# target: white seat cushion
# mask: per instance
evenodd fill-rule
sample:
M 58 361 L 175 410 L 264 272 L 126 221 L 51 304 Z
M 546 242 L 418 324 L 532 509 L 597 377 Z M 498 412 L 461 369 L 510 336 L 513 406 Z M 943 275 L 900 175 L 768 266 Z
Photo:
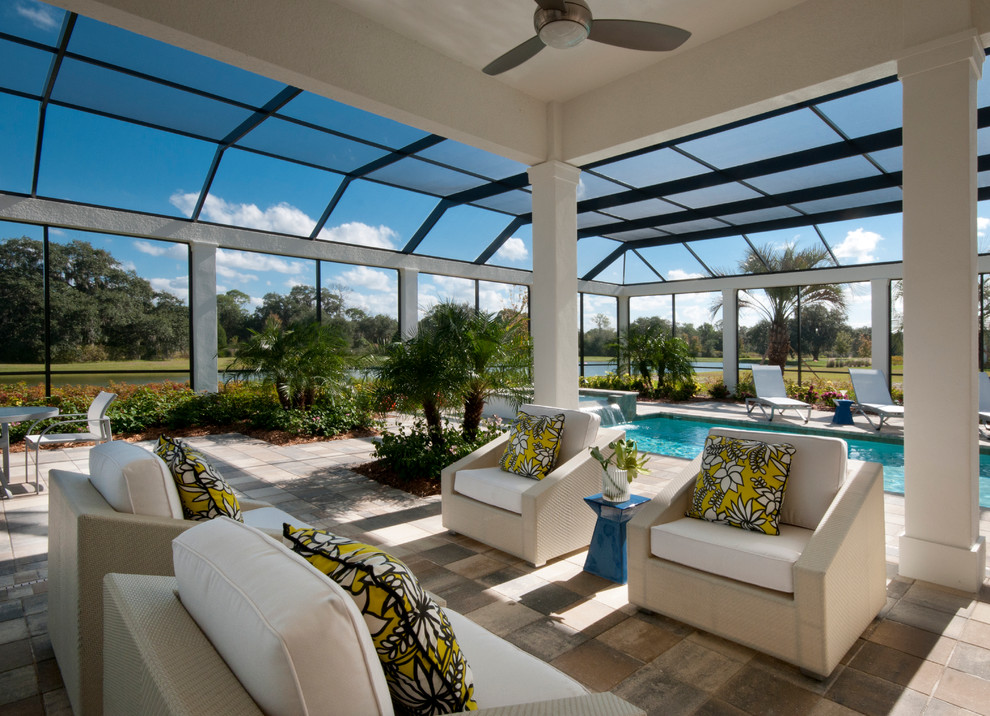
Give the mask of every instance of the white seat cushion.
M 535 480 L 504 471 L 497 467 L 484 468 L 458 471 L 455 476 L 454 491 L 483 503 L 513 512 L 517 514 L 522 514 L 522 494 L 539 483 Z
M 444 609 L 458 640 L 459 645 L 474 675 L 475 699 L 480 709 L 508 706 L 584 695 L 589 692 L 578 682 L 546 663 L 493 634 L 462 615 L 449 609 Z
M 340 586 L 284 546 L 251 527 L 223 516 L 196 524 L 173 541 L 173 561 L 181 602 L 247 691 L 267 716 L 297 716 L 332 711 L 344 714 L 394 714 L 388 688 L 365 621 L 351 597 Z
M 112 441 L 94 446 L 89 453 L 90 481 L 113 509 L 122 513 L 183 519 L 183 513 L 177 489 L 170 471 L 163 461 L 155 454 L 137 445 L 122 441 Z
M 269 506 L 250 510 L 242 510 L 241 514 L 245 524 L 263 531 L 280 535 L 283 533 L 283 524 L 288 523 L 294 526 L 307 528 L 312 527 L 277 507 Z
M 726 525 L 686 517 L 651 527 L 651 553 L 655 556 L 703 571 L 782 592 L 794 593 L 793 565 L 801 555 L 812 534 L 812 530 L 785 524 L 780 524 L 780 534 L 775 536 L 745 530 Z

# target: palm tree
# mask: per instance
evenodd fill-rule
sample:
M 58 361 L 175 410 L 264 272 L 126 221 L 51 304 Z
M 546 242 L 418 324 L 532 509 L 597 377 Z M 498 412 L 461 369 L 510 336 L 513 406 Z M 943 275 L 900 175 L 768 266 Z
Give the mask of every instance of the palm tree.
M 693 355 L 688 345 L 684 340 L 669 335 L 669 327 L 658 322 L 641 325 L 631 325 L 625 337 L 619 341 L 621 349 L 640 373 L 647 388 L 657 394 L 667 392 L 691 378 L 694 372 L 691 362 Z M 657 379 L 657 385 L 654 391 L 652 377 L 655 372 Z
M 767 363 L 784 368 L 791 349 L 788 324 L 799 303 L 804 306 L 823 305 L 844 309 L 846 305 L 841 286 L 837 284 L 821 284 L 802 286 L 775 286 L 757 290 L 763 295 L 756 295 L 748 290 L 740 292 L 739 307 L 751 308 L 762 314 L 770 326 L 768 344 L 765 355 Z M 747 274 L 757 274 L 799 271 L 820 267 L 827 262 L 830 254 L 823 248 L 811 247 L 799 250 L 792 243 L 780 249 L 768 244 L 758 250 L 753 246 L 739 264 L 740 271 Z M 722 306 L 719 298 L 713 308 L 713 315 Z
M 420 335 L 427 336 L 453 360 L 455 373 L 454 386 L 463 403 L 464 411 L 462 429 L 465 440 L 475 440 L 479 428 L 485 403 L 494 394 L 504 395 L 512 402 L 521 403 L 528 397 L 531 372 L 531 348 L 524 315 L 510 311 L 495 313 L 475 310 L 465 305 L 452 302 L 443 302 L 434 307 L 420 325 Z

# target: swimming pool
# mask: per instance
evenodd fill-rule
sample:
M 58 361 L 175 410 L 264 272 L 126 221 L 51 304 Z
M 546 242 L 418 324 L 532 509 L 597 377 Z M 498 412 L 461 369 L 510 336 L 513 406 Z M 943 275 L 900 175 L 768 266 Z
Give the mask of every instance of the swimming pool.
M 628 438 L 636 440 L 640 449 L 664 455 L 690 459 L 695 458 L 701 450 L 710 427 L 716 425 L 733 428 L 763 430 L 777 432 L 799 432 L 793 430 L 760 424 L 738 424 L 707 422 L 668 416 L 653 416 L 636 421 L 615 426 L 626 431 Z M 849 444 L 849 457 L 853 459 L 878 462 L 884 466 L 884 488 L 887 492 L 904 494 L 904 457 L 902 444 L 875 440 L 858 440 L 842 436 Z M 990 508 L 990 455 L 981 454 L 979 489 L 981 507 Z

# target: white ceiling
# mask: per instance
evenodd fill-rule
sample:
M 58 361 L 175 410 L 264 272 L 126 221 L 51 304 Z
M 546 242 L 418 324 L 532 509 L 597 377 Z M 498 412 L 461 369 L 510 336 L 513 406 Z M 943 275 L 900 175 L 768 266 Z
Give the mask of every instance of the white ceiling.
M 604 19 L 630 19 L 668 24 L 688 29 L 693 35 L 682 47 L 672 53 L 653 53 L 622 49 L 588 41 L 567 50 L 545 49 L 523 65 L 498 76 L 500 81 L 537 99 L 563 102 L 632 73 L 800 4 L 803 0 L 588 0 L 594 16 Z M 536 4 L 531 0 L 333 0 L 336 4 L 478 71 L 499 56 L 534 35 L 532 19 Z

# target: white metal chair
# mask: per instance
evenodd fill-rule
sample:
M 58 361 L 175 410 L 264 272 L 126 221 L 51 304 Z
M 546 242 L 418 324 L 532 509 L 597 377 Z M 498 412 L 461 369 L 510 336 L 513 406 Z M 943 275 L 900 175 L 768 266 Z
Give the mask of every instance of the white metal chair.
M 875 430 L 879 431 L 886 420 L 892 417 L 904 418 L 904 407 L 895 403 L 890 395 L 886 375 L 880 369 L 858 369 L 850 368 L 849 371 L 855 397 L 855 401 L 852 408 L 864 416 Z M 880 417 L 877 425 L 870 417 L 870 413 Z
M 800 414 L 802 410 L 806 411 L 804 419 L 805 424 L 809 421 L 812 407 L 809 403 L 787 397 L 786 389 L 780 367 L 775 365 L 755 365 L 751 367 L 757 397 L 746 399 L 747 414 L 751 414 L 754 407 L 759 407 L 765 418 L 772 422 L 775 410 L 784 411 L 790 409 Z M 766 406 L 770 407 L 770 413 L 768 418 L 766 411 Z
M 39 433 L 25 435 L 25 479 L 28 480 L 29 458 L 33 449 L 35 461 L 35 486 L 37 491 L 39 484 L 39 448 L 44 445 L 68 444 L 80 442 L 91 442 L 102 443 L 112 440 L 111 424 L 106 414 L 108 408 L 118 395 L 102 390 L 94 399 L 86 413 L 71 413 L 58 416 L 59 420 L 50 424 Z M 85 432 L 67 433 L 52 433 L 54 429 L 67 425 L 86 423 L 88 428 Z

